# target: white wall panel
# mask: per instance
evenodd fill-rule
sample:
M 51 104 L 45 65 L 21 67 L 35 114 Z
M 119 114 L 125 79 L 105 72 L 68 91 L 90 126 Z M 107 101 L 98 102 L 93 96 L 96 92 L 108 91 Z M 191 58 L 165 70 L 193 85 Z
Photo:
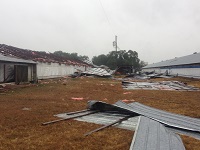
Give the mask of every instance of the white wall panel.
M 33 72 L 33 68 L 30 64 L 28 67 L 28 81 L 31 81 L 32 79 Z
M 76 69 L 83 71 L 85 71 L 85 67 L 83 66 L 79 66 L 69 65 L 54 63 L 38 63 L 37 66 L 37 73 L 38 79 L 42 79 L 53 78 L 65 76 L 71 74 L 72 74 L 78 70 Z
M 144 69 L 141 71 L 146 72 L 150 72 L 155 71 L 155 73 L 165 73 L 166 71 L 167 70 L 170 76 L 171 75 L 175 75 L 189 77 L 195 77 L 200 78 L 200 68 L 180 68 L 164 69 L 154 68 L 150 68 L 148 69 Z
M 177 68 L 175 69 L 176 68 L 172 69 L 171 70 L 170 74 L 173 75 L 183 76 L 190 77 L 200 77 L 200 68 Z

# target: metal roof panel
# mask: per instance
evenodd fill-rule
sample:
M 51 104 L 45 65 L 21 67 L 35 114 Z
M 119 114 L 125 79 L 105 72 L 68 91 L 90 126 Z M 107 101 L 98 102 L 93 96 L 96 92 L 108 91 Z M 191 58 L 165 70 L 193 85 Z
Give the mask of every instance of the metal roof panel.
M 130 150 L 170 150 L 174 149 L 179 150 L 185 150 L 185 148 L 181 139 L 179 136 L 165 128 L 165 126 L 164 126 L 158 122 L 143 116 L 140 116 L 140 120 L 138 124 L 137 129 L 134 135 L 130 148 Z
M 145 68 L 143 69 L 148 68 L 154 68 L 158 67 L 171 66 L 183 65 L 190 64 L 196 64 L 200 63 L 200 53 L 194 53 L 194 54 L 181 57 L 168 60 L 163 61 L 156 63 L 150 64 L 142 68 Z

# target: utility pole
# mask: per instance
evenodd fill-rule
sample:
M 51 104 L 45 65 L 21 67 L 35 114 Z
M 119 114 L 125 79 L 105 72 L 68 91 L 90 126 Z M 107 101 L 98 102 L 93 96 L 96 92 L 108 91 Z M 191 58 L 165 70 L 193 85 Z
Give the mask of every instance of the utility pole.
M 115 43 L 116 53 L 117 51 L 117 36 L 115 34 Z

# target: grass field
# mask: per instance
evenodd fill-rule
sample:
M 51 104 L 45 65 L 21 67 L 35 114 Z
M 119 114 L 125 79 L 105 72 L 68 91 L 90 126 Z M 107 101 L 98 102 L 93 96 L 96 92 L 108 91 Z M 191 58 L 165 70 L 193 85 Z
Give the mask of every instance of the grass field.
M 61 149 L 74 150 L 78 149 L 93 150 L 100 150 L 104 149 L 109 150 L 128 150 L 130 146 L 134 132 L 129 131 L 112 127 L 109 128 L 86 137 L 82 134 L 101 126 L 95 124 L 76 121 L 75 120 L 65 121 L 46 126 L 41 126 L 41 123 L 56 119 L 53 115 L 60 113 L 80 110 L 85 109 L 88 100 L 100 100 L 112 104 L 119 100 L 127 99 L 128 100 L 134 100 L 143 104 L 171 112 L 193 117 L 200 118 L 200 92 L 178 91 L 157 91 L 133 90 L 128 94 L 122 94 L 128 90 L 122 89 L 120 81 L 109 79 L 87 78 L 68 79 L 64 79 L 57 80 L 46 80 L 36 85 L 26 86 L 7 86 L 8 91 L 6 92 L 0 93 L 0 150 L 21 149 L 44 149 L 48 150 Z M 196 150 L 200 149 L 200 141 L 186 136 L 181 136 L 187 150 Z M 200 80 L 181 78 L 176 78 L 172 80 L 178 80 L 197 87 L 200 87 Z M 72 100 L 72 97 L 82 97 L 85 99 L 80 101 Z

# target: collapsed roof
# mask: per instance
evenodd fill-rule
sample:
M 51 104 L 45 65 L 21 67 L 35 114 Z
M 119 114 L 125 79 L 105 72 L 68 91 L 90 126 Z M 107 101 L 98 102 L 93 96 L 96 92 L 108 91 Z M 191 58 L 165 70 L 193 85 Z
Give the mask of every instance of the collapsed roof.
M 11 62 L 24 63 L 32 64 L 36 64 L 37 63 L 31 60 L 26 60 L 12 57 L 8 56 L 3 56 L 5 55 L 0 54 L 0 63 L 1 61 L 6 62 Z
M 107 73 L 109 72 L 104 69 L 100 68 L 90 68 L 90 69 L 81 73 L 83 75 L 93 75 L 101 77 L 111 77 L 111 74 L 109 73 Z
M 9 46 L 4 44 L 0 44 L 0 54 L 1 54 L 5 56 L 14 57 L 19 59 L 30 60 L 34 61 L 35 62 L 55 63 L 57 63 L 69 65 L 77 65 L 86 66 L 90 66 L 90 65 L 86 63 L 79 60 L 73 60 L 69 59 L 59 56 L 56 55 L 51 53 L 42 52 L 30 50 L 18 48 L 17 47 Z

